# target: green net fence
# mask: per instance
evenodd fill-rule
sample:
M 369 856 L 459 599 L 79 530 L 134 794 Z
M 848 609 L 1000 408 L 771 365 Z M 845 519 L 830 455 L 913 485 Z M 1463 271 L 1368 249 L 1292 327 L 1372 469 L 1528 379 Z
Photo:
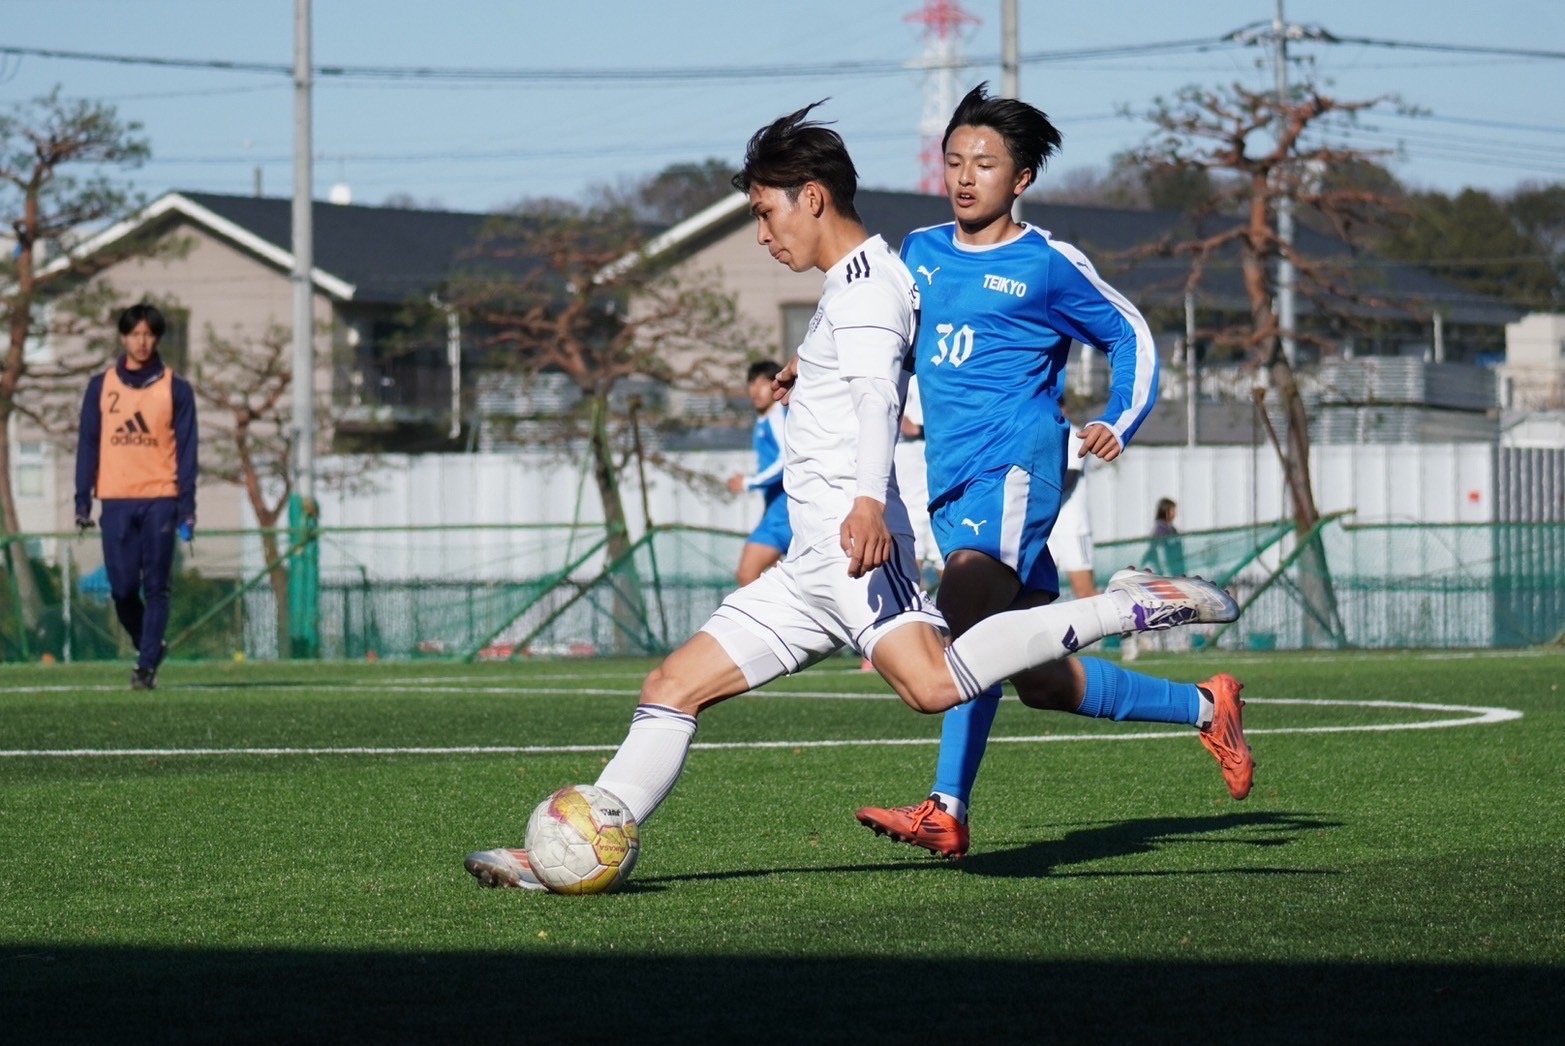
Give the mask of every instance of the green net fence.
M 293 542 L 288 532 L 206 532 L 178 554 L 168 637 L 174 659 L 279 658 L 289 653 L 288 590 L 296 549 L 313 540 L 319 565 L 318 648 L 322 659 L 478 660 L 567 655 L 659 654 L 668 651 L 698 629 L 728 591 L 745 537 L 742 533 L 675 526 L 656 528 L 633 542 L 612 543 L 599 527 L 564 525 L 324 529 Z M 1239 623 L 1175 631 L 1156 641 L 1165 649 L 1489 648 L 1560 643 L 1565 632 L 1565 524 L 1434 525 L 1354 525 L 1342 518 L 1325 522 L 1311 540 L 1300 541 L 1287 521 L 1184 534 L 1171 541 L 1139 540 L 1099 544 L 1094 567 L 1101 587 L 1118 568 L 1132 564 L 1202 575 L 1232 589 L 1244 609 Z M 0 656 L 8 661 L 126 659 L 132 652 L 113 611 L 96 536 L 53 534 L 16 538 L 5 545 L 5 584 L 0 586 Z
M 1289 523 L 1187 534 L 1162 545 L 1145 539 L 1099 546 L 1094 569 L 1102 585 L 1114 570 L 1133 562 L 1202 575 L 1231 588 L 1243 609 L 1240 620 L 1231 626 L 1186 630 L 1168 635 L 1165 644 L 1243 649 L 1367 649 L 1519 647 L 1559 643 L 1565 630 L 1565 524 L 1356 525 L 1337 517 L 1322 524 L 1311 541 L 1299 541 Z
M 418 528 L 323 528 L 295 540 L 288 531 L 204 531 L 191 546 L 178 545 L 167 636 L 174 659 L 279 658 L 289 651 L 288 590 L 298 550 L 313 540 L 319 565 L 317 606 L 320 657 L 327 659 L 486 659 L 548 654 L 642 654 L 666 651 L 697 629 L 729 589 L 745 536 L 737 532 L 681 527 L 658 528 L 617 549 L 601 529 L 563 524 Z M 117 623 L 96 535 L 29 535 L 7 544 L 7 584 L 0 588 L 0 656 L 9 661 L 122 659 L 132 654 L 129 640 Z M 33 579 L 31 599 L 17 569 L 25 569 Z

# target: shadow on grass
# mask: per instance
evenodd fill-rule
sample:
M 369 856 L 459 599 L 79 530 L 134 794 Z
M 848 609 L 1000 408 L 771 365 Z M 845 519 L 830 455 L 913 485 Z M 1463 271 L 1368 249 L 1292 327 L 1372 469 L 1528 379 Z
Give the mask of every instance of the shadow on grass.
M 1070 866 L 1193 845 L 1230 847 L 1235 851 L 1284 847 L 1296 842 L 1301 834 L 1337 828 L 1341 824 L 1305 814 L 1257 811 L 1204 817 L 1154 818 L 1073 826 L 1061 839 L 1033 843 L 1007 850 L 974 853 L 961 862 L 963 870 L 976 874 L 1000 877 L 1033 877 L 1065 874 L 1076 875 L 1281 874 L 1332 874 L 1305 870 L 1248 867 L 1217 869 L 1209 867 L 1209 858 L 1203 854 L 1201 872 L 1166 868 L 1155 871 L 1067 872 Z
M 1548 967 L 1264 962 L 1246 963 L 937 960 L 587 954 L 551 948 L 541 954 L 523 942 L 517 951 L 440 953 L 0 948 L 0 999 L 8 1041 L 323 1043 L 335 1041 L 592 1043 L 733 1042 L 1203 1042 L 1221 1038 L 1247 1042 L 1556 1042 L 1565 971 Z M 945 983 L 952 994 L 940 1005 L 906 1010 L 899 1001 L 912 986 Z M 893 1003 L 866 1005 L 866 993 L 888 993 Z
M 658 890 L 680 881 L 758 878 L 772 875 L 896 870 L 957 870 L 964 873 L 997 877 L 1034 878 L 1069 876 L 1165 877 L 1187 875 L 1337 875 L 1336 870 L 1264 867 L 1210 868 L 1204 854 L 1199 869 L 1168 868 L 1137 870 L 1069 871 L 1070 866 L 1149 853 L 1163 848 L 1196 845 L 1223 845 L 1238 849 L 1283 847 L 1295 842 L 1302 833 L 1330 830 L 1341 824 L 1306 814 L 1259 811 L 1206 817 L 1153 818 L 1072 826 L 1062 838 L 1000 850 L 975 852 L 957 862 L 945 862 L 930 855 L 905 859 L 920 852 L 902 844 L 889 842 L 892 861 L 851 865 L 775 868 L 706 872 L 630 880 L 625 890 Z

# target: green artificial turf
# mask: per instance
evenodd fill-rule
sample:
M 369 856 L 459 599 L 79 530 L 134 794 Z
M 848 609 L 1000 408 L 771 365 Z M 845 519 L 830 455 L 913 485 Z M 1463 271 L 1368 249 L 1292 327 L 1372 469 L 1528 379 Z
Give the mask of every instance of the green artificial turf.
M 1136 669 L 1192 681 L 1225 667 L 1243 678 L 1259 771 L 1249 800 L 1230 801 L 1210 755 L 1181 727 L 1095 722 L 1003 704 L 975 799 L 971 855 L 951 863 L 874 836 L 852 819 L 856 806 L 917 802 L 930 784 L 940 723 L 905 710 L 876 678 L 837 661 L 708 712 L 678 789 L 643 832 L 642 858 L 625 892 L 587 899 L 479 889 L 460 867 L 466 851 L 519 842 L 529 809 L 557 786 L 591 782 L 623 734 L 646 661 L 563 661 L 514 665 L 169 665 L 156 693 L 126 691 L 123 667 L 6 667 L 0 677 L 0 1016 L 13 1042 L 87 1034 L 119 1041 L 328 1041 L 373 1035 L 395 1041 L 1140 1041 L 1375 1039 L 1381 1041 L 1557 1041 L 1565 1027 L 1565 654 L 1404 654 L 1145 657 Z M 408 752 L 408 748 L 587 746 L 587 752 Z M 1520 719 L 1472 723 L 1486 708 L 1522 712 Z

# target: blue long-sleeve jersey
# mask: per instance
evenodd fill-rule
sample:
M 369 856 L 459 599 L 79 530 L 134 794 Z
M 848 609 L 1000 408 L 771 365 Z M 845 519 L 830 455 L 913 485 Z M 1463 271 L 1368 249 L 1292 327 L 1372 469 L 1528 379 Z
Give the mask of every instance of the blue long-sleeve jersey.
M 757 472 L 743 478 L 747 489 L 761 491 L 764 501 L 767 506 L 783 494 L 783 476 L 785 451 L 784 421 L 786 408 L 780 403 L 776 403 L 756 420 L 751 440 L 757 457 Z
M 953 222 L 910 232 L 902 246 L 901 256 L 918 283 L 920 317 L 913 358 L 924 404 L 929 495 L 932 503 L 981 471 L 1018 465 L 1057 485 L 1062 481 L 1068 427 L 1060 408 L 1070 344 L 1075 340 L 1107 352 L 1113 366 L 1110 399 L 1098 421 L 1112 430 L 1124 448 L 1155 404 L 1159 367 L 1151 332 L 1135 307 L 1099 276 L 1082 252 L 1032 227 L 1005 244 L 981 247 L 958 242 Z

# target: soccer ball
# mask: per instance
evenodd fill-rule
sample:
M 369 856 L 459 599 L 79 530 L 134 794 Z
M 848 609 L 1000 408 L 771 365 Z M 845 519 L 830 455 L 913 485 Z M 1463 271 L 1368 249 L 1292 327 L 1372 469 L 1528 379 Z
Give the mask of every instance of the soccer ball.
M 550 891 L 563 894 L 594 894 L 615 890 L 629 875 L 639 854 L 639 828 L 626 807 L 615 795 L 594 786 L 581 785 L 562 788 L 537 806 L 529 818 L 524 843 L 534 875 Z

